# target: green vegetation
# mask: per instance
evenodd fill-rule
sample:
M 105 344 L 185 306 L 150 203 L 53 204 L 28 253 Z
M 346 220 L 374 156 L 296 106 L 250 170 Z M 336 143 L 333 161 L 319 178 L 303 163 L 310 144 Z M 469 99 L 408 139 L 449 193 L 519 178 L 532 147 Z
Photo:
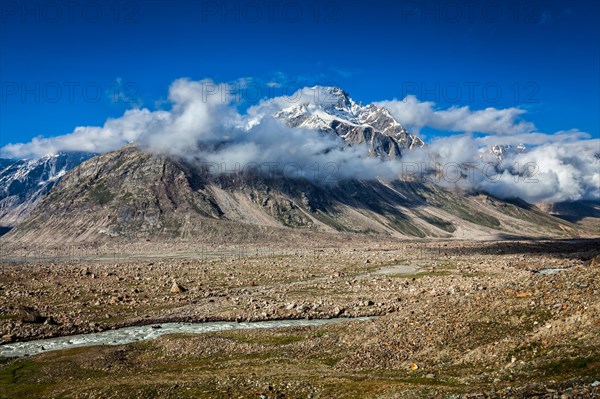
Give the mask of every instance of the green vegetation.
M 423 271 L 425 272 L 411 273 L 405 273 L 389 274 L 388 277 L 401 278 L 410 278 L 419 279 L 425 277 L 433 277 L 446 276 L 451 274 L 450 272 L 446 271 L 433 271 L 427 272 Z
M 48 385 L 39 383 L 36 379 L 41 367 L 38 363 L 31 360 L 25 359 L 26 360 L 9 361 L 8 365 L 0 366 L 0 399 L 35 397 L 42 394 L 46 389 Z
M 128 192 L 125 193 L 125 194 L 121 196 L 121 201 L 128 204 L 132 202 L 134 198 L 134 196 L 132 193 Z
M 238 342 L 242 342 L 251 344 L 262 345 L 285 345 L 297 342 L 303 341 L 307 337 L 301 335 L 291 334 L 286 334 L 286 333 L 270 335 L 265 337 L 261 336 L 247 336 L 249 335 L 242 332 L 227 332 L 220 335 L 234 340 Z
M 398 231 L 402 233 L 410 236 L 423 238 L 427 235 L 424 231 L 412 223 L 409 222 L 407 216 L 397 213 L 399 214 L 385 214 L 386 218 L 389 220 L 391 227 Z
M 554 361 L 543 364 L 537 367 L 538 371 L 542 372 L 544 376 L 563 376 L 576 373 L 586 369 L 592 371 L 592 370 L 596 372 L 600 371 L 600 355 L 596 354 L 591 356 L 583 357 L 577 357 L 570 359 L 562 359 L 559 361 Z
M 110 190 L 106 187 L 104 183 L 98 183 L 90 190 L 89 194 L 92 200 L 99 205 L 104 205 L 108 203 L 114 199 L 114 194 L 112 194 Z
M 317 211 L 314 215 L 315 218 L 320 221 L 329 226 L 333 227 L 336 231 L 343 232 L 352 232 L 353 230 L 347 227 L 341 223 L 336 220 L 334 216 L 320 211 Z
M 482 226 L 493 228 L 499 228 L 501 225 L 500 221 L 494 217 L 472 209 L 472 207 L 467 204 L 461 203 L 461 200 L 448 192 L 445 192 L 437 189 L 435 195 L 428 195 L 424 193 L 420 193 L 427 198 L 428 203 L 433 206 L 441 209 L 460 218 Z
M 501 369 L 475 364 L 446 364 L 443 371 L 424 364 L 425 368 L 413 371 L 402 368 L 392 369 L 345 369 L 344 362 L 353 350 L 336 339 L 339 333 L 348 334 L 347 327 L 340 325 L 323 328 L 285 328 L 269 330 L 240 330 L 201 335 L 179 334 L 121 346 L 100 346 L 51 352 L 28 359 L 0 359 L 0 399 L 25 398 L 58 398 L 81 397 L 92 391 L 99 397 L 126 398 L 139 397 L 195 398 L 246 397 L 310 397 L 361 398 L 388 397 L 448 397 L 453 394 L 483 389 L 491 382 L 490 375 L 496 375 L 508 383 L 531 383 L 531 378 L 545 379 L 588 378 L 600 372 L 600 359 L 596 348 L 582 348 L 570 357 L 560 357 L 568 348 L 544 348 L 536 341 L 506 353 L 525 360 L 525 353 L 538 353 L 527 366 Z M 514 333 L 510 325 L 493 322 L 470 322 L 469 340 L 481 345 Z M 478 376 L 467 385 L 462 380 L 465 375 Z
M 413 209 L 413 213 L 420 218 L 424 220 L 428 223 L 432 225 L 449 233 L 452 233 L 457 230 L 453 223 L 442 219 L 432 215 L 423 213 Z

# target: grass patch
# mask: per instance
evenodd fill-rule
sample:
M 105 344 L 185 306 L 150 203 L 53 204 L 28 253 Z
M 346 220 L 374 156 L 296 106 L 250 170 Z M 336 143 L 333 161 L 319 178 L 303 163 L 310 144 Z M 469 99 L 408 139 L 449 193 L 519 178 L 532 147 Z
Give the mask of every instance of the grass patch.
M 414 214 L 424 220 L 429 224 L 449 233 L 452 233 L 456 231 L 456 228 L 452 222 L 444 220 L 438 217 L 425 213 L 414 210 L 413 211 Z
M 89 193 L 90 197 L 93 201 L 99 205 L 104 205 L 108 203 L 113 200 L 114 196 L 108 188 L 104 183 L 99 183 L 91 189 Z
M 341 360 L 337 358 L 327 357 L 319 359 L 322 363 L 330 367 L 333 367 Z
M 487 275 L 486 273 L 482 272 L 466 272 L 461 274 L 462 276 L 470 278 L 478 277 L 482 277 Z
M 233 340 L 239 342 L 258 345 L 285 345 L 303 341 L 307 338 L 301 335 L 291 334 L 277 334 L 273 336 L 269 336 L 247 335 L 242 333 L 238 333 L 228 332 L 229 333 L 219 334 L 222 336 Z
M 47 389 L 47 385 L 37 380 L 37 376 L 40 368 L 38 364 L 28 359 L 11 361 L 8 364 L 0 366 L 0 399 L 16 398 L 20 397 L 25 398 L 32 398 L 37 397 Z
M 390 274 L 386 276 L 388 277 L 399 278 L 410 278 L 419 279 L 425 277 L 436 277 L 447 276 L 451 274 L 450 272 L 446 271 L 432 271 L 430 272 L 420 272 L 415 274 L 407 273 Z
M 541 372 L 545 376 L 560 376 L 574 374 L 579 374 L 584 371 L 594 372 L 600 370 L 600 355 L 592 355 L 594 356 L 583 357 L 579 357 L 568 359 L 563 359 L 543 364 L 537 367 L 537 370 Z
M 121 196 L 121 201 L 125 203 L 129 203 L 133 202 L 134 197 L 132 193 L 128 192 Z
M 453 270 L 457 269 L 457 265 L 453 263 L 445 263 L 438 265 L 434 266 L 435 269 L 448 270 Z

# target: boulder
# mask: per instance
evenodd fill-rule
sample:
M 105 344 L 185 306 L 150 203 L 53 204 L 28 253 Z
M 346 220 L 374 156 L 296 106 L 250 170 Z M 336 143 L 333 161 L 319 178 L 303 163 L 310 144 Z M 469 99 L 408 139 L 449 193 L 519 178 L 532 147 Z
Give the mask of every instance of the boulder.
M 186 288 L 176 282 L 174 282 L 170 290 L 171 293 L 182 293 L 186 291 Z
M 2 342 L 5 343 L 10 343 L 15 341 L 16 337 L 16 335 L 14 334 L 7 334 L 2 336 Z
M 39 312 L 35 308 L 26 306 L 19 306 L 19 317 L 22 322 L 27 323 L 43 323 L 46 319 L 45 317 L 41 316 Z

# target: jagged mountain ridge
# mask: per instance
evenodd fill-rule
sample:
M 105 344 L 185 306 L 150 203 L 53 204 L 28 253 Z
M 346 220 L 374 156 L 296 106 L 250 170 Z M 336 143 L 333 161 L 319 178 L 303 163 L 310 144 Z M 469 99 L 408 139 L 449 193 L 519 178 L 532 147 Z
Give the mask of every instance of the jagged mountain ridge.
M 345 181 L 335 186 L 320 186 L 302 180 L 266 179 L 260 176 L 206 176 L 181 160 L 141 152 L 133 145 L 111 153 L 99 156 L 77 169 L 78 179 L 68 178 L 55 189 L 42 207 L 17 228 L 12 236 L 35 240 L 37 225 L 45 232 L 68 230 L 74 239 L 119 236 L 189 235 L 199 231 L 194 223 L 202 224 L 208 220 L 243 225 L 256 225 L 277 228 L 301 228 L 420 237 L 466 237 L 473 233 L 486 235 L 504 233 L 531 235 L 552 235 L 577 234 L 575 225 L 548 216 L 526 203 L 513 203 L 484 196 L 465 196 L 448 192 L 433 184 L 418 182 Z M 316 130 L 341 138 L 346 145 L 367 145 L 371 156 L 386 158 L 400 158 L 404 151 L 424 146 L 423 141 L 409 132 L 384 108 L 356 103 L 343 90 L 333 87 L 314 87 L 325 97 L 300 102 L 285 108 L 273 116 L 294 127 Z M 10 226 L 26 217 L 65 173 L 83 160 L 89 158 L 89 154 L 60 154 L 37 160 L 42 167 L 32 167 L 36 161 L 18 161 L 2 171 L 4 187 L 12 187 L 12 194 L 0 197 L 0 223 Z M 512 147 L 496 146 L 488 153 L 497 159 Z M 13 190 L 20 185 L 13 182 L 25 182 L 28 189 Z M 62 168 L 56 163 L 65 159 Z
M 352 100 L 346 92 L 336 87 L 313 87 L 314 92 L 320 94 L 310 101 L 300 103 L 284 109 L 272 116 L 285 121 L 290 126 L 312 129 L 342 137 L 346 145 L 367 145 L 371 156 L 399 158 L 403 151 L 426 145 L 418 137 L 406 131 L 389 113 L 386 109 L 373 105 L 363 106 Z M 38 204 L 40 200 L 65 173 L 94 154 L 73 152 L 69 153 L 50 154 L 35 160 L 16 160 L 0 159 L 0 226 L 13 226 L 25 217 Z
M 291 127 L 299 127 L 322 132 L 342 138 L 347 145 L 354 145 L 363 144 L 368 146 L 370 156 L 399 159 L 406 150 L 422 147 L 426 144 L 417 136 L 409 132 L 383 107 L 379 107 L 373 104 L 364 106 L 355 102 L 346 92 L 339 88 L 316 86 L 310 89 L 315 93 L 315 98 L 292 105 L 275 114 L 276 118 L 282 120 Z
M 90 153 L 71 152 L 69 153 L 49 154 L 38 159 L 13 160 L 5 159 L 0 159 L 0 226 L 10 226 L 15 224 L 26 216 L 49 191 L 58 180 L 73 168 L 94 155 Z
M 519 154 L 525 153 L 527 151 L 527 147 L 522 143 L 513 147 L 512 145 L 494 145 L 490 148 L 489 153 L 493 155 L 498 161 L 501 161 L 510 155 Z
M 247 238 L 264 229 L 282 231 L 311 231 L 371 234 L 396 237 L 457 237 L 468 238 L 503 234 L 572 236 L 578 233 L 575 225 L 547 215 L 528 204 L 506 202 L 487 196 L 473 196 L 457 195 L 425 182 L 392 182 L 348 180 L 332 186 L 317 185 L 302 179 L 268 179 L 260 175 L 210 175 L 180 160 L 161 155 L 149 154 L 129 145 L 119 150 L 89 159 L 66 174 L 29 216 L 4 237 L 7 241 L 36 243 L 109 240 L 116 237 L 130 239 L 202 238 L 208 236 Z

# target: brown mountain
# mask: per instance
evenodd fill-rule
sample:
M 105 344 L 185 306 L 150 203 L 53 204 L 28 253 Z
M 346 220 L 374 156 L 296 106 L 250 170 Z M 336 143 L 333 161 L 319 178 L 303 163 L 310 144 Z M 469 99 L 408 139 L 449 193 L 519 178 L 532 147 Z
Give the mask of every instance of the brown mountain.
M 12 242 L 32 243 L 91 242 L 116 240 L 145 240 L 186 239 L 217 242 L 228 239 L 255 241 L 267 236 L 317 232 L 325 234 L 352 233 L 375 235 L 383 237 L 431 237 L 478 238 L 515 235 L 522 236 L 575 236 L 581 233 L 573 223 L 548 215 L 528 203 L 504 201 L 484 195 L 470 195 L 452 193 L 430 183 L 419 182 L 346 180 L 334 185 L 318 185 L 306 180 L 267 178 L 257 175 L 212 175 L 180 160 L 144 152 L 131 144 L 116 151 L 96 156 L 84 162 L 66 174 L 25 220 L 1 239 Z

